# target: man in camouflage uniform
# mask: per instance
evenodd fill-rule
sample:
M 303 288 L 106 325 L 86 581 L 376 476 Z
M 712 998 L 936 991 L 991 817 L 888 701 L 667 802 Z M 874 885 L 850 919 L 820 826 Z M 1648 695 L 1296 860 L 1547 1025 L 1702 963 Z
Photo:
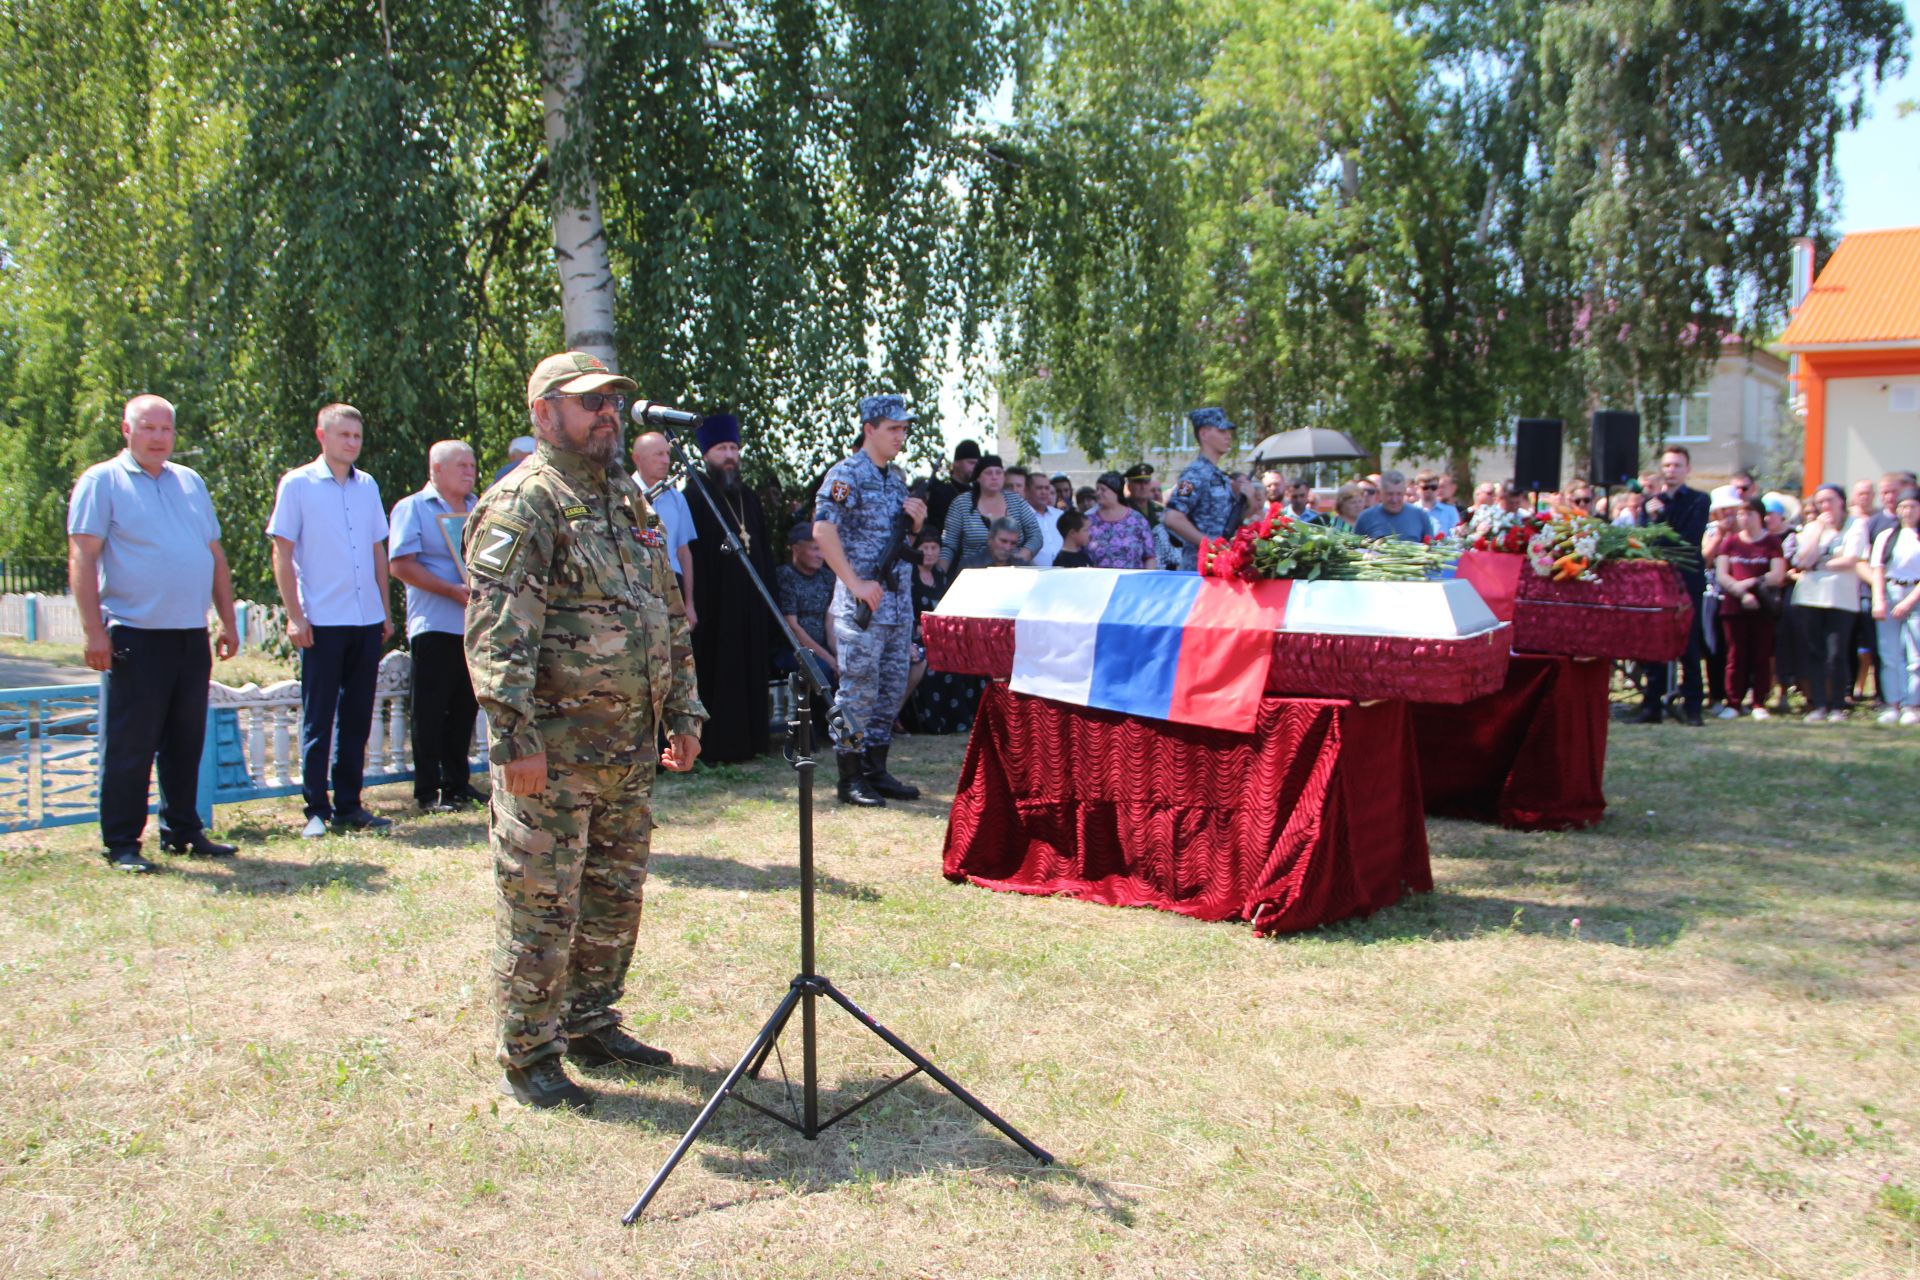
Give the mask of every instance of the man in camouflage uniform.
M 1179 568 L 1180 543 L 1171 536 L 1163 522 L 1164 508 L 1157 500 L 1158 486 L 1154 480 L 1154 468 L 1150 463 L 1140 462 L 1128 468 L 1124 474 L 1127 504 L 1138 510 L 1147 521 L 1153 540 L 1155 558 L 1160 568 L 1170 570 Z
M 650 803 L 658 729 L 664 725 L 670 742 L 659 763 L 684 772 L 697 757 L 704 710 L 697 698 L 689 635 L 661 524 L 620 464 L 621 411 L 634 385 L 587 354 L 569 352 L 541 361 L 529 381 L 528 400 L 538 439 L 536 452 L 486 493 L 467 521 L 464 552 L 472 594 L 465 616 L 465 651 L 479 703 L 489 716 L 492 790 L 489 833 L 496 876 L 495 974 L 502 1090 L 529 1105 L 589 1107 L 592 1096 L 567 1077 L 561 1054 L 589 1064 L 666 1065 L 672 1058 L 624 1033 L 616 1009 L 635 944 L 649 853 Z
M 1217 465 L 1232 449 L 1234 426 L 1217 407 L 1192 410 L 1188 416 L 1200 447 L 1200 455 L 1183 469 L 1164 512 L 1163 523 L 1182 543 L 1180 562 L 1182 570 L 1197 570 L 1199 541 L 1227 536 L 1237 528 L 1249 503 L 1257 504 L 1252 480 L 1243 480 L 1238 484 Z
M 897 513 L 906 512 L 916 533 L 926 519 L 926 503 L 909 495 L 903 473 L 891 463 L 903 448 L 907 427 L 915 418 L 898 395 L 871 395 L 857 402 L 863 430 L 860 448 L 826 472 L 816 497 L 814 536 L 837 580 L 829 613 L 840 665 L 839 698 L 851 720 L 865 730 L 864 753 L 836 745 L 840 802 L 862 806 L 883 806 L 887 798 L 917 800 L 919 789 L 901 782 L 887 770 L 893 722 L 906 696 L 914 618 L 910 592 L 911 554 L 903 554 L 884 583 L 869 578 L 890 550 Z M 864 601 L 873 611 L 871 624 L 863 631 L 854 622 L 857 601 Z

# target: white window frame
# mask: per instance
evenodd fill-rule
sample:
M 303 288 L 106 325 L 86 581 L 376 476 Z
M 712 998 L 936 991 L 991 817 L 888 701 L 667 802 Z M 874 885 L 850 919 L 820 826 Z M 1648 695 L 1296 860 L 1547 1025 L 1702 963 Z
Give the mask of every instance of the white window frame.
M 1711 394 L 1704 391 L 1677 398 L 1676 402 L 1680 411 L 1679 430 L 1669 430 L 1664 437 L 1664 442 L 1692 444 L 1711 442 L 1710 414 Z M 1695 402 L 1698 402 L 1699 421 L 1697 435 L 1694 428 Z

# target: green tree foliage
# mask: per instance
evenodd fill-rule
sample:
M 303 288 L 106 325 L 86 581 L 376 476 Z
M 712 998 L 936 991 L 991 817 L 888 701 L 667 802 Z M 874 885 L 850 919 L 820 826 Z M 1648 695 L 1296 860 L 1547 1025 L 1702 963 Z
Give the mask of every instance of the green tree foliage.
M 121 401 L 152 390 L 180 404 L 183 459 L 209 476 L 243 591 L 269 592 L 263 525 L 278 472 L 311 456 L 314 410 L 339 398 L 367 412 L 367 465 L 393 499 L 420 483 L 433 439 L 468 438 L 491 466 L 524 426 L 524 373 L 562 338 L 551 229 L 553 185 L 588 167 L 596 177 L 616 288 L 618 358 L 652 398 L 742 409 L 750 457 L 805 473 L 846 448 L 857 394 L 897 387 L 930 406 L 952 355 L 996 373 L 1023 432 L 1048 413 L 1095 456 L 1165 438 L 1181 408 L 1220 401 L 1261 431 L 1315 420 L 1461 458 L 1517 409 L 1578 416 L 1595 402 L 1659 404 L 1694 379 L 1730 315 L 1753 324 L 1778 314 L 1789 236 L 1824 229 L 1834 135 L 1855 118 L 1863 88 L 1906 56 L 1892 0 L 1297 0 L 951 0 L 578 0 L 592 43 L 578 155 L 545 154 L 536 4 L 443 0 L 0 0 L 0 554 L 59 552 L 66 494 L 79 469 L 114 452 Z M 993 119 L 988 105 L 1011 83 L 1013 119 Z
M 1727 325 L 1765 326 L 1781 314 L 1790 237 L 1828 231 L 1834 137 L 1856 120 L 1865 87 L 1906 56 L 1900 9 L 1888 0 L 1541 0 L 1392 3 L 1387 0 L 1085 2 L 1038 11 L 1013 141 L 1023 165 L 1000 185 L 1013 235 L 1027 237 L 996 277 L 1003 356 L 1023 430 L 1050 413 L 1092 453 L 1136 447 L 1135 418 L 1161 423 L 1195 400 L 1224 403 L 1259 432 L 1320 420 L 1427 456 L 1450 455 L 1459 471 L 1514 412 L 1549 412 L 1576 421 L 1599 403 L 1644 405 L 1652 431 L 1667 398 L 1690 389 L 1713 359 Z M 1131 298 L 1150 300 L 1152 342 L 1123 340 L 1143 320 Z M 1069 210 L 1051 224 L 1032 210 Z
M 136 0 L 0 0 L 0 498 L 0 553 L 58 553 L 73 476 L 118 448 L 118 406 L 135 391 L 156 391 L 179 403 L 183 460 L 209 477 L 242 591 L 271 592 L 263 527 L 278 473 L 313 456 L 313 413 L 331 400 L 352 401 L 368 416 L 366 465 L 392 500 L 424 481 L 426 446 L 442 437 L 468 438 L 490 464 L 525 427 L 524 376 L 561 339 L 533 5 L 217 0 L 156 5 Z M 584 162 L 599 176 L 621 307 L 619 357 L 653 398 L 743 406 L 752 457 L 816 465 L 846 450 L 855 396 L 884 385 L 932 402 L 974 278 L 963 197 L 983 156 L 961 130 L 1004 73 L 1002 14 L 991 4 L 900 5 L 874 0 L 608 1 L 583 7 L 595 49 L 585 114 L 593 126 Z

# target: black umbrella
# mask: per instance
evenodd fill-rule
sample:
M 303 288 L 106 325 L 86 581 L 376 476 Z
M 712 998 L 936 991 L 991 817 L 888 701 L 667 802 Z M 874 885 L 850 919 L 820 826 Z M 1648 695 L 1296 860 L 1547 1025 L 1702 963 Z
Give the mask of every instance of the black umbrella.
M 1308 427 L 1274 434 L 1261 441 L 1251 455 L 1250 464 L 1256 465 L 1262 462 L 1304 462 L 1313 463 L 1354 460 L 1368 455 L 1345 433 L 1330 428 Z

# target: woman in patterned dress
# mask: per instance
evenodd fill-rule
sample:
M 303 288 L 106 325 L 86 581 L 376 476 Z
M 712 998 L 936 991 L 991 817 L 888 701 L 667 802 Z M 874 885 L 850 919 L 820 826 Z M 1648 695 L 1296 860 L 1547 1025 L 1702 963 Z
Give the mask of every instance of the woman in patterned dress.
M 1158 568 L 1153 533 L 1144 516 L 1123 501 L 1124 481 L 1119 472 L 1109 471 L 1098 478 L 1095 486 L 1096 506 L 1088 521 L 1089 537 L 1086 549 L 1091 566 L 1109 568 Z

